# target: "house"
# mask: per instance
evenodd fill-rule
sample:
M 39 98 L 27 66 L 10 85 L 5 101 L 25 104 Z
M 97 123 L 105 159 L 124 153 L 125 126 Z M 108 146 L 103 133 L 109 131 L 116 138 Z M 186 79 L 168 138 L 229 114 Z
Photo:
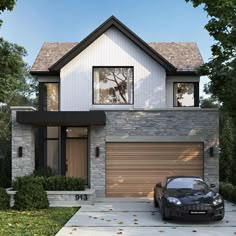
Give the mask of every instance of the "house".
M 89 188 L 95 189 L 97 196 L 121 197 L 126 196 L 150 196 L 155 183 L 163 180 L 166 176 L 177 175 L 191 175 L 203 177 L 208 184 L 215 184 L 218 188 L 219 178 L 219 159 L 218 155 L 219 115 L 217 109 L 199 109 L 199 84 L 200 78 L 195 71 L 203 62 L 196 43 L 146 43 L 116 18 L 112 16 L 79 43 L 44 43 L 31 69 L 31 73 L 39 83 L 39 107 L 37 111 L 30 107 L 12 107 L 12 178 L 29 174 L 35 169 L 49 166 L 59 175 L 85 177 Z

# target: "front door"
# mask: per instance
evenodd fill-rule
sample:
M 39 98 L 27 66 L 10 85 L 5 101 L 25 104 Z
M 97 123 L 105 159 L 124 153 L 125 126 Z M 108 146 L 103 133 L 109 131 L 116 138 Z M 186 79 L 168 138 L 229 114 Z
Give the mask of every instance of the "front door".
M 87 132 L 87 128 L 85 127 L 67 127 L 66 130 L 66 176 L 77 177 L 83 177 L 87 179 L 88 160 L 87 155 L 88 143 Z

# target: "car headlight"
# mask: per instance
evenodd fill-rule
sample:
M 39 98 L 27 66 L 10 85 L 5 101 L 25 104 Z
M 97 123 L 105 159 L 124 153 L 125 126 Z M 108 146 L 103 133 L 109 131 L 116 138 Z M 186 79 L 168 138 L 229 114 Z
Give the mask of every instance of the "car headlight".
M 172 197 L 167 197 L 168 202 L 171 203 L 175 204 L 176 205 L 181 205 L 182 204 L 180 200 L 176 198 Z
M 223 201 L 223 200 L 219 194 L 217 194 L 214 199 L 213 201 L 213 205 L 216 206 L 222 203 Z

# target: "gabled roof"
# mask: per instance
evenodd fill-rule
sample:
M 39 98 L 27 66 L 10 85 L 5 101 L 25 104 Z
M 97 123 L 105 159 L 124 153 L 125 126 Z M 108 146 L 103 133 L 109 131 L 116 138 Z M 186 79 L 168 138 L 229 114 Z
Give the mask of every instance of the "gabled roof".
M 31 74 L 35 75 L 44 74 L 59 74 L 61 68 L 65 65 L 93 42 L 111 27 L 115 27 L 119 30 L 125 35 L 133 42 L 167 70 L 167 74 L 174 74 L 182 72 L 186 73 L 194 73 L 199 66 L 203 63 L 203 61 L 197 46 L 195 43 L 152 43 L 148 44 L 145 42 L 116 18 L 112 16 L 90 34 L 83 40 L 79 43 L 74 42 L 72 43 L 57 43 L 53 42 L 49 43 L 44 43 L 31 69 Z
M 167 60 L 177 68 L 176 74 L 179 74 L 183 72 L 188 73 L 194 73 L 199 66 L 203 64 L 203 61 L 197 46 L 196 43 L 190 42 L 173 42 L 169 43 L 163 42 L 153 42 L 148 44 L 160 54 Z M 55 63 L 64 55 L 79 43 L 73 42 L 66 42 L 62 43 L 54 42 L 47 42 L 43 44 L 43 45 L 31 69 L 31 73 L 36 75 L 41 74 L 47 74 L 51 73 L 48 68 L 49 68 Z
M 154 50 L 145 42 L 132 31 L 121 22 L 116 18 L 116 17 L 112 16 L 108 19 L 78 44 L 74 47 L 61 58 L 54 64 L 48 69 L 51 71 L 57 71 L 59 70 L 86 48 L 111 27 L 115 27 L 119 30 L 133 42 L 143 50 L 156 61 L 161 65 L 168 71 L 175 71 L 176 69 L 173 65 L 164 58 L 156 51 Z

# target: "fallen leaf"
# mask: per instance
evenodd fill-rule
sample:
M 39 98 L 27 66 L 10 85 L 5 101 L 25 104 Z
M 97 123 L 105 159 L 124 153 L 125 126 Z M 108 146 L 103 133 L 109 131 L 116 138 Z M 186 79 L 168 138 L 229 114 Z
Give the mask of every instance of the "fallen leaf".
M 120 232 L 117 232 L 118 235 L 119 233 L 119 235 L 124 233 Z

